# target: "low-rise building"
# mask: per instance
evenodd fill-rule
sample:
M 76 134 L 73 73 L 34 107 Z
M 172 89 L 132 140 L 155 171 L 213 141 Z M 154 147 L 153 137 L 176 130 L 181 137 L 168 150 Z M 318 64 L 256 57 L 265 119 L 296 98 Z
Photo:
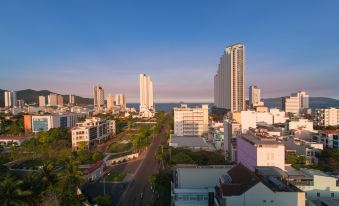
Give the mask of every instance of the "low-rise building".
M 105 166 L 105 162 L 102 160 L 100 160 L 94 165 L 88 169 L 84 171 L 84 176 L 82 177 L 88 181 L 94 181 L 100 178 L 103 174 Z
M 18 146 L 20 146 L 23 142 L 32 138 L 31 136 L 19 136 L 5 135 L 1 135 L 0 138 L 0 145 L 8 145 L 8 143 L 14 143 Z
M 280 179 L 270 175 L 264 175 L 255 173 L 243 165 L 242 164 L 238 164 L 231 169 L 220 178 L 218 186 L 216 188 L 216 197 L 215 199 L 218 206 L 237 206 L 241 205 L 246 206 L 261 206 L 265 205 L 284 206 L 290 205 L 297 206 L 305 206 L 305 193 L 296 187 Z
M 115 121 L 113 120 L 107 120 L 95 117 L 93 117 L 85 120 L 84 122 L 78 123 L 76 125 L 72 130 L 72 149 L 74 150 L 78 150 L 79 148 L 83 146 L 88 149 L 93 146 L 102 142 L 106 140 L 114 135 L 116 130 L 115 125 Z M 80 144 L 84 144 L 85 145 L 80 145 Z
M 204 138 L 200 137 L 192 136 L 193 137 L 183 136 L 177 136 L 171 135 L 169 142 L 169 146 L 173 147 L 174 148 L 185 148 L 193 150 L 204 150 L 208 151 L 215 150 L 212 146 L 206 142 Z
M 65 114 L 59 114 L 39 115 L 25 115 L 24 120 L 24 121 L 25 130 L 30 130 L 33 132 L 47 131 L 52 128 L 71 128 L 75 126 L 78 121 L 79 118 L 83 118 L 87 117 L 87 113 L 69 113 Z
M 289 175 L 288 180 L 289 182 L 297 187 L 306 193 L 307 201 L 310 202 L 316 200 L 320 198 L 339 198 L 339 181 L 338 177 L 331 176 L 325 173 L 318 170 L 302 168 L 298 171 L 295 171 L 294 175 Z
M 277 141 L 276 138 L 270 137 L 265 134 L 248 132 L 250 133 L 244 134 L 237 138 L 237 163 L 241 163 L 254 172 L 257 166 L 272 166 L 277 167 L 283 170 L 285 169 L 285 147 L 282 143 Z
M 317 157 L 323 149 L 323 144 L 322 144 L 315 142 L 311 142 L 304 139 L 300 139 L 292 137 L 288 137 L 287 141 L 283 141 L 285 148 L 287 152 L 295 152 L 297 155 L 305 157 L 306 165 L 317 164 L 318 164 L 318 159 Z
M 287 119 L 285 116 L 285 112 L 283 112 L 278 109 L 270 109 L 270 111 L 268 112 L 261 112 L 248 110 L 246 111 L 236 112 L 239 114 L 233 113 L 232 114 L 232 118 L 233 120 L 238 122 L 241 124 L 242 132 L 242 133 L 246 133 L 250 128 L 256 128 L 258 123 L 264 123 L 269 125 L 276 124 L 285 123 Z
M 307 119 L 301 118 L 292 118 L 292 119 L 287 121 L 286 124 L 286 130 L 287 132 L 291 130 L 300 129 L 308 130 L 309 131 L 313 131 L 313 121 Z
M 173 172 L 173 181 L 171 184 L 171 197 L 172 205 L 177 206 L 202 206 L 209 205 L 214 202 L 214 197 L 215 187 L 218 183 L 219 177 L 226 173 L 233 165 L 212 165 L 208 166 L 186 165 L 177 165 Z
M 318 131 L 318 134 L 313 136 L 313 140 L 317 141 L 318 143 L 322 143 L 327 148 L 335 149 L 339 149 L 339 130 L 321 130 L 323 131 Z

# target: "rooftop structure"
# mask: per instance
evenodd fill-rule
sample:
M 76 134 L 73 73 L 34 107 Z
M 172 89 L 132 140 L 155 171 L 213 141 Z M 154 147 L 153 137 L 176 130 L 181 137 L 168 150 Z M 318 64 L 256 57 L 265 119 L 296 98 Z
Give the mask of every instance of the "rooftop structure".
M 216 188 L 216 200 L 220 206 L 230 206 L 243 205 L 254 206 L 271 205 L 284 206 L 286 205 L 305 206 L 305 193 L 296 187 L 285 182 L 274 176 L 268 176 L 260 174 L 257 174 L 250 170 L 242 164 L 238 164 L 231 169 L 224 175 L 220 178 L 218 186 Z
M 220 176 L 226 173 L 233 165 L 212 165 L 208 166 L 186 165 L 177 165 L 173 172 L 173 181 L 171 184 L 171 196 L 172 205 L 178 206 L 185 205 L 208 205 L 208 203 L 214 200 L 214 187 L 218 184 L 218 180 Z
M 285 169 L 285 147 L 282 143 L 277 141 L 276 138 L 270 137 L 262 133 L 248 133 L 242 135 L 237 138 L 237 162 L 244 165 L 252 171 L 255 171 L 256 166 L 274 166 L 279 168 L 283 170 Z
M 194 150 L 214 150 L 214 148 L 205 141 L 204 138 L 192 136 L 193 137 L 184 136 L 186 137 L 178 136 L 180 137 L 172 135 L 171 136 L 169 144 L 169 145 L 175 148 L 186 148 Z

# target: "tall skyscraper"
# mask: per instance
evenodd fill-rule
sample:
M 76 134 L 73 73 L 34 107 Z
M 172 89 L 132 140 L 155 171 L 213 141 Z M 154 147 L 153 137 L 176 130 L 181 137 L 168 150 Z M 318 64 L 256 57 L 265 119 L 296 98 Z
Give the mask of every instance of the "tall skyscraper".
M 145 74 L 141 74 L 139 75 L 140 85 L 140 111 L 141 113 L 145 113 L 154 112 L 153 90 L 153 84 L 149 76 Z
M 21 108 L 22 108 L 26 105 L 25 104 L 24 100 L 16 100 L 16 107 Z
M 116 94 L 115 97 L 116 105 L 120 107 L 121 110 L 125 110 L 126 108 L 126 98 L 125 94 Z
M 57 106 L 58 104 L 58 94 L 53 94 L 52 92 L 49 96 L 48 94 L 48 106 Z
M 253 85 L 249 87 L 249 106 L 252 108 L 254 108 L 258 106 L 263 106 L 264 104 L 265 103 L 261 102 L 261 92 L 259 88 L 257 86 Z
M 39 96 L 39 106 L 42 107 L 46 106 L 46 100 L 45 96 Z
M 69 104 L 71 105 L 75 105 L 75 96 L 73 95 L 69 95 Z
M 227 47 L 224 52 L 220 59 L 220 61 L 216 75 L 214 77 L 214 103 L 216 107 L 221 108 L 227 109 L 231 111 L 240 111 L 245 110 L 245 46 L 239 43 Z
M 107 100 L 107 108 L 112 111 L 114 107 L 114 98 L 112 94 L 109 94 Z
M 16 92 L 12 91 L 5 91 L 4 93 L 5 107 L 11 107 L 15 106 L 16 102 Z
M 99 85 L 95 85 L 93 88 L 94 105 L 94 107 L 100 108 L 104 107 L 104 89 Z
M 63 106 L 63 96 L 61 95 L 57 95 L 57 105 L 59 106 Z

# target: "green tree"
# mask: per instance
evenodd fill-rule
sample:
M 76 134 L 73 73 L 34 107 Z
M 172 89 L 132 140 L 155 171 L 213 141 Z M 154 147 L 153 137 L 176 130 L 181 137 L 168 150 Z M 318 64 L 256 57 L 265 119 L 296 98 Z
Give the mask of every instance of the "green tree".
M 326 169 L 324 170 L 331 171 L 339 171 L 339 150 L 335 149 L 325 149 L 320 153 L 319 158 L 319 166 L 320 166 Z
M 54 188 L 54 185 L 58 182 L 56 169 L 54 165 L 50 160 L 49 162 L 45 163 L 40 169 L 32 174 L 34 178 L 34 179 L 38 180 L 37 183 L 40 187 L 41 188 L 43 188 L 43 194 L 46 192 L 52 192 Z
M 87 150 L 88 148 L 88 143 L 86 141 L 82 141 L 77 143 L 78 149 L 78 150 L 82 151 L 83 150 Z
M 81 178 L 82 174 L 79 169 L 78 166 L 78 162 L 73 159 L 67 159 L 65 162 L 65 167 L 61 173 L 59 175 L 59 180 L 60 178 L 59 184 L 61 184 L 61 191 L 60 204 L 63 205 L 78 205 L 80 204 L 80 200 L 78 194 L 77 196 L 77 191 L 78 187 L 80 184 L 82 179 Z
M 106 194 L 104 195 L 98 196 L 94 198 L 94 202 L 97 204 L 99 205 L 97 206 L 108 206 L 112 205 L 112 200 L 110 196 Z
M 29 201 L 28 200 L 31 194 L 31 191 L 27 190 L 23 190 L 21 187 L 23 183 L 23 181 L 22 180 L 18 180 L 8 176 L 1 180 L 0 183 L 0 199 L 1 205 L 6 206 L 22 206 L 29 205 Z
M 195 163 L 191 157 L 183 152 L 180 152 L 172 156 L 171 161 L 172 163 L 177 164 L 193 164 Z
M 93 156 L 92 154 L 92 158 L 94 161 L 98 161 L 103 159 L 104 157 L 104 156 L 102 152 L 96 152 L 98 151 L 94 152 Z
M 306 160 L 304 156 L 299 156 L 294 153 L 288 152 L 290 153 L 287 153 L 286 159 L 286 163 L 288 163 L 292 165 L 292 167 L 293 167 L 299 170 L 300 168 L 305 167 L 305 164 Z

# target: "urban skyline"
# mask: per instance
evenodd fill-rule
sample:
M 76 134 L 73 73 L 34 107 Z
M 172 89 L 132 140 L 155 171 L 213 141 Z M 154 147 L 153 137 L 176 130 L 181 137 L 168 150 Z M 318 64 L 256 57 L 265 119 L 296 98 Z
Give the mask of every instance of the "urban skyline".
M 175 2 L 165 4 L 157 3 L 148 8 L 148 4 L 131 7 L 129 3 L 112 3 L 103 7 L 98 4 L 82 3 L 74 14 L 66 11 L 67 6 L 76 6 L 60 3 L 57 7 L 50 2 L 41 7 L 34 3 L 20 5 L 13 2 L 1 2 L 0 23 L 1 27 L 0 42 L 6 50 L 0 51 L 1 88 L 11 90 L 31 89 L 40 90 L 45 89 L 64 94 L 70 93 L 69 88 L 73 89 L 72 93 L 86 97 L 91 97 L 91 85 L 100 84 L 108 91 L 126 93 L 132 103 L 138 99 L 138 84 L 134 74 L 145 73 L 151 75 L 156 85 L 154 93 L 157 102 L 180 101 L 211 102 L 213 98 L 213 73 L 217 67 L 218 59 L 224 47 L 231 43 L 240 41 L 247 46 L 247 85 L 256 85 L 262 89 L 263 98 L 288 95 L 292 91 L 305 90 L 314 96 L 321 96 L 339 98 L 335 78 L 339 74 L 338 66 L 336 62 L 339 28 L 325 19 L 338 19 L 337 9 L 339 3 L 324 4 L 317 2 L 307 3 L 308 7 L 304 9 L 305 1 L 291 4 L 285 3 L 277 6 L 276 3 L 241 3 L 217 2 L 206 5 L 200 2 L 192 4 L 185 2 L 178 7 Z M 231 5 L 234 10 L 241 8 L 248 16 L 240 16 L 234 12 L 220 12 Z M 94 19 L 78 19 L 77 15 L 99 11 L 101 15 L 93 15 Z M 219 27 L 224 24 L 233 27 L 239 25 L 238 29 L 230 31 L 227 27 Z M 62 12 L 65 18 L 55 19 L 55 12 Z M 332 74 L 327 78 L 317 78 L 324 72 Z M 8 18 L 14 11 L 20 11 L 15 18 Z M 238 21 L 228 21 L 233 14 Z M 315 78 L 318 82 L 316 86 L 311 83 Z M 124 12 L 130 8 L 134 12 Z M 123 19 L 121 24 L 116 19 Z M 127 17 L 123 12 L 131 14 Z M 75 29 L 70 25 L 78 25 Z M 134 21 L 137 16 L 139 21 Z M 32 31 L 27 33 L 28 28 Z

